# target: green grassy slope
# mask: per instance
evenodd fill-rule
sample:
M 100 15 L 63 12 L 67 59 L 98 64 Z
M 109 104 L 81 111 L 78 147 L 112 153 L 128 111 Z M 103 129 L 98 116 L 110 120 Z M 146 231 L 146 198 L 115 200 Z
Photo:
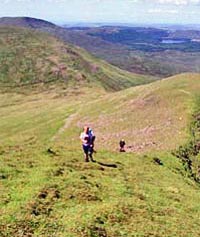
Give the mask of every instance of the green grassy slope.
M 0 80 L 1 86 L 15 86 L 40 83 L 45 83 L 54 81 L 59 82 L 66 86 L 69 84 L 80 87 L 84 85 L 92 86 L 93 85 L 105 88 L 105 89 L 114 91 L 140 84 L 144 84 L 152 81 L 154 78 L 141 75 L 133 74 L 126 72 L 108 64 L 91 56 L 86 52 L 80 48 L 76 48 L 71 45 L 67 45 L 52 37 L 47 34 L 20 28 L 8 27 L 0 27 Z
M 79 237 L 103 237 L 174 236 L 195 237 L 199 236 L 199 213 L 200 209 L 199 198 L 199 186 L 189 176 L 179 160 L 166 151 L 174 148 L 174 142 L 177 146 L 189 139 L 188 129 L 192 114 L 196 108 L 195 102 L 200 90 L 200 76 L 196 74 L 186 74 L 159 82 L 99 97 L 99 94 L 91 93 L 93 89 L 86 88 L 79 92 L 78 96 L 72 93 L 65 95 L 58 89 L 53 89 L 43 93 L 31 93 L 27 95 L 16 93 L 0 93 L 0 100 L 0 237 L 10 236 Z M 121 137 L 123 131 L 132 130 L 127 143 L 134 144 L 138 136 L 145 141 L 146 135 L 144 130 L 148 124 L 157 129 L 152 131 L 155 139 L 165 141 L 165 146 L 160 147 L 163 151 L 153 151 L 151 146 L 142 150 L 151 151 L 151 153 L 141 154 L 130 153 L 122 154 L 111 150 L 117 146 L 117 140 Z M 84 121 L 92 125 L 96 133 L 98 152 L 95 157 L 100 163 L 84 163 L 79 140 L 79 134 Z M 152 160 L 157 157 L 165 164 L 161 167 Z M 116 168 L 107 167 L 106 164 L 115 164 Z M 160 129 L 162 125 L 162 139 Z M 105 138 L 109 134 L 111 139 Z M 138 133 L 134 134 L 135 129 Z
M 186 125 L 192 114 L 194 107 L 196 97 L 200 90 L 200 74 L 181 74 L 176 76 L 144 86 L 132 88 L 112 94 L 106 96 L 102 99 L 89 104 L 85 109 L 81 111 L 74 124 L 78 124 L 81 128 L 85 123 L 95 128 L 98 138 L 98 144 L 106 149 L 115 150 L 120 139 L 126 139 L 129 151 L 142 152 L 152 150 L 161 150 L 174 149 L 188 140 L 189 132 Z

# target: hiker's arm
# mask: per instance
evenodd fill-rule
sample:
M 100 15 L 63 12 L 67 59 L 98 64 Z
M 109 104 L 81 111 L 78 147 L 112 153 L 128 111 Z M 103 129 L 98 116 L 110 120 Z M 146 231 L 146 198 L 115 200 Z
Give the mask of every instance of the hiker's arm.
M 82 143 L 84 139 L 83 138 L 83 134 L 81 134 L 79 138 L 80 138 L 80 139 Z
M 80 137 L 81 142 L 84 144 L 88 143 L 87 142 L 86 137 L 84 134 L 81 134 Z

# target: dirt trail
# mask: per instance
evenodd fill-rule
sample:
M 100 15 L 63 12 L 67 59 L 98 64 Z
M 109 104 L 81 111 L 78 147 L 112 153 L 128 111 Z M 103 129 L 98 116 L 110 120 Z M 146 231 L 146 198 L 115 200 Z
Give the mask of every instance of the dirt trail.
M 61 127 L 58 131 L 51 139 L 51 141 L 55 141 L 59 136 L 60 135 L 68 128 L 69 128 L 70 125 L 73 120 L 78 114 L 77 112 L 73 114 L 72 114 L 68 117 L 66 118 L 64 126 Z

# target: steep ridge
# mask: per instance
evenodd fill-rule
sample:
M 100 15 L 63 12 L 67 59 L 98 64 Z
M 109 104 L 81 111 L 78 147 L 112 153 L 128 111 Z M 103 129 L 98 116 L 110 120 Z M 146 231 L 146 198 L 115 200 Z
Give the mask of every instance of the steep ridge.
M 96 59 L 80 48 L 65 44 L 54 37 L 50 36 L 46 33 L 42 33 L 31 30 L 13 27 L 0 27 L 0 38 L 1 42 L 0 47 L 0 82 L 2 86 L 20 86 L 40 83 L 59 82 L 65 85 L 71 84 L 73 86 L 98 86 L 108 90 L 114 91 L 141 84 L 151 82 L 155 78 L 136 74 L 132 74 L 112 66 L 101 60 Z

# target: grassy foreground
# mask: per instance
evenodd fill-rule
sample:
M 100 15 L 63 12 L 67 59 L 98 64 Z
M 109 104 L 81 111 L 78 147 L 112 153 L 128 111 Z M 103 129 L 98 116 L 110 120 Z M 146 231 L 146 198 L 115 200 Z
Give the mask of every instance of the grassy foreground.
M 12 236 L 77 237 L 117 237 L 172 236 L 195 237 L 200 235 L 199 226 L 200 198 L 199 185 L 191 179 L 180 161 L 166 151 L 180 145 L 190 138 L 188 128 L 195 103 L 195 99 L 199 92 L 199 75 L 188 74 L 142 87 L 128 89 L 127 91 L 104 95 L 99 91 L 92 93 L 93 89 L 82 89 L 78 96 L 73 92 L 60 92 L 53 90 L 41 93 L 35 92 L 23 94 L 17 93 L 0 93 L 0 100 L 0 237 Z M 107 146 L 105 146 L 106 140 L 101 140 L 101 133 L 114 134 L 115 128 L 122 127 L 124 131 L 133 127 L 129 122 L 123 120 L 123 127 L 120 122 L 127 115 L 130 121 L 135 121 L 136 114 L 141 120 L 142 110 L 145 116 L 149 115 L 154 126 L 160 122 L 162 124 L 166 119 L 161 116 L 159 121 L 156 111 L 162 109 L 172 116 L 172 122 L 178 112 L 184 119 L 177 119 L 169 128 L 168 144 L 160 150 L 151 147 L 139 150 L 140 154 L 134 153 L 120 154 L 110 148 L 117 142 L 112 134 Z M 78 139 L 82 126 L 86 122 L 92 125 L 97 134 L 98 153 L 94 155 L 98 163 L 84 163 L 82 153 Z M 134 128 L 139 130 L 147 125 L 134 123 Z M 176 125 L 177 133 L 181 132 L 180 141 L 174 134 L 174 125 Z M 114 122 L 113 117 L 117 109 L 123 113 L 119 116 L 117 113 Z M 159 165 L 154 158 L 160 159 L 164 165 Z M 160 131 L 156 130 L 154 136 L 159 138 Z M 139 99 L 149 105 L 137 104 Z M 139 134 L 140 138 L 146 139 L 144 135 Z M 129 142 L 133 142 L 135 138 L 131 137 Z M 127 103 L 135 105 L 127 107 Z M 105 122 L 100 124 L 100 119 Z M 108 167 L 111 163 L 114 167 Z M 176 142 L 175 147 L 172 142 Z M 93 121 L 97 121 L 96 125 Z

